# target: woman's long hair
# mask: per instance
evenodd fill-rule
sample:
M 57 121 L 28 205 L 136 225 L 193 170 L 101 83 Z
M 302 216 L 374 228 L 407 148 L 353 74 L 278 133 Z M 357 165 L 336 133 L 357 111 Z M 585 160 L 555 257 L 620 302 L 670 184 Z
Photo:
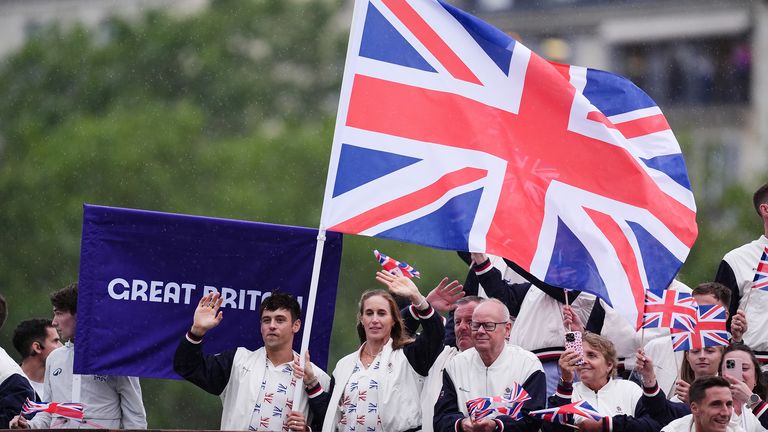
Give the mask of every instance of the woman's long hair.
M 761 369 L 761 366 L 752 349 L 748 346 L 742 343 L 733 343 L 724 350 L 721 360 L 720 369 L 722 368 L 722 364 L 725 358 L 726 354 L 736 351 L 741 351 L 748 354 L 753 365 L 755 376 L 755 386 L 752 392 L 760 396 L 765 401 L 768 397 L 768 393 Z
M 400 312 L 394 299 L 388 291 L 378 290 L 368 290 L 363 293 L 359 302 L 359 310 L 357 318 L 357 330 L 361 344 L 366 341 L 366 337 L 365 330 L 362 323 L 362 316 L 364 312 L 364 307 L 365 301 L 372 297 L 379 296 L 383 298 L 388 304 L 390 313 L 393 319 L 393 326 L 390 335 L 392 339 L 392 346 L 393 350 L 399 349 L 415 340 L 405 335 L 405 327 Z

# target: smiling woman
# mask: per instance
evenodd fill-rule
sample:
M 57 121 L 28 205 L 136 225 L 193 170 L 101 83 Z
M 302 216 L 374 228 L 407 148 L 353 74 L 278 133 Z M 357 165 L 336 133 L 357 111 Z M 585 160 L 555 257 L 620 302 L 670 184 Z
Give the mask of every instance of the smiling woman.
M 611 341 L 601 336 L 587 332 L 583 337 L 583 355 L 579 363 L 579 353 L 571 348 L 567 349 L 560 358 L 561 380 L 556 392 L 549 400 L 549 406 L 560 406 L 573 402 L 586 401 L 597 411 L 605 417 L 601 421 L 579 418 L 575 419 L 581 430 L 602 430 L 647 431 L 659 430 L 661 426 L 653 419 L 646 415 L 639 401 L 644 393 L 636 383 L 627 380 L 615 379 L 618 361 L 615 347 Z M 545 424 L 544 430 L 572 430 L 564 426 Z M 581 382 L 573 383 L 575 373 L 579 376 Z
M 357 330 L 362 344 L 358 350 L 341 359 L 334 370 L 330 389 L 310 402 L 326 408 L 323 431 L 352 431 L 364 428 L 369 431 L 403 431 L 418 430 L 421 424 L 420 395 L 421 383 L 443 347 L 442 342 L 444 331 L 442 320 L 411 280 L 402 276 L 397 277 L 385 272 L 378 272 L 377 280 L 386 285 L 392 293 L 408 298 L 412 303 L 407 312 L 420 322 L 423 332 L 414 339 L 407 336 L 400 312 L 393 297 L 389 292 L 381 290 L 366 291 L 361 297 L 357 322 Z

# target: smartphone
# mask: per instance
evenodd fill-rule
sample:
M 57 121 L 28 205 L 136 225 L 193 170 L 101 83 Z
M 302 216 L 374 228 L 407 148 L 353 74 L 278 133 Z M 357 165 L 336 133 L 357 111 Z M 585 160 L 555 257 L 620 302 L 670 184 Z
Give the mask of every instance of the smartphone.
M 572 331 L 565 334 L 565 349 L 571 349 L 579 353 L 580 357 L 579 361 L 576 365 L 582 365 L 583 363 L 582 333 L 578 331 Z
M 741 381 L 743 378 L 742 364 L 742 360 L 737 358 L 730 358 L 724 360 L 724 369 L 723 374 L 726 376 L 730 376 L 733 378 Z

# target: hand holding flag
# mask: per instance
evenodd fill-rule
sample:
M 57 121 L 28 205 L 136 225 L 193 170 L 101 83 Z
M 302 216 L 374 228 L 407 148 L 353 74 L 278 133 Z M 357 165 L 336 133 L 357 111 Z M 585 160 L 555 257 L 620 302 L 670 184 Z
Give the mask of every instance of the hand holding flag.
M 28 398 L 22 408 L 22 414 L 28 414 L 41 412 L 45 412 L 72 419 L 82 420 L 84 417 L 84 408 L 83 404 L 79 403 L 38 402 L 30 401 Z
M 466 403 L 470 418 L 473 422 L 485 418 L 494 418 L 503 415 L 512 417 L 514 421 L 522 418 L 521 410 L 524 402 L 531 399 L 525 390 L 520 385 L 516 384 L 512 392 L 511 398 L 507 398 L 499 396 L 486 397 L 482 397 L 469 400 Z
M 569 419 L 569 414 L 573 416 L 577 416 L 597 421 L 601 420 L 604 416 L 598 412 L 586 401 L 580 401 L 558 407 L 532 411 L 527 415 L 541 419 L 547 422 L 568 425 L 574 424 L 571 416 Z

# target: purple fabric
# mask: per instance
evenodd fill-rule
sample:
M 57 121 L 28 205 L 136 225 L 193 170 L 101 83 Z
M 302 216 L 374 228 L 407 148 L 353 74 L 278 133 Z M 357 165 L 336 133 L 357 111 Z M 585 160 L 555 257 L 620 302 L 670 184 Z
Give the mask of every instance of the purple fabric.
M 258 311 L 264 294 L 279 290 L 299 297 L 303 309 L 307 302 L 317 234 L 315 229 L 89 205 L 84 205 L 74 370 L 78 374 L 134 376 L 181 379 L 172 369 L 173 354 L 179 341 L 191 326 L 194 309 L 208 287 L 214 287 L 224 295 L 223 322 L 205 336 L 204 352 L 214 353 L 242 346 L 254 350 L 262 345 Z M 326 370 L 342 248 L 342 235 L 327 231 L 319 283 L 310 349 L 313 362 Z M 294 338 L 294 349 L 300 349 L 301 331 Z

